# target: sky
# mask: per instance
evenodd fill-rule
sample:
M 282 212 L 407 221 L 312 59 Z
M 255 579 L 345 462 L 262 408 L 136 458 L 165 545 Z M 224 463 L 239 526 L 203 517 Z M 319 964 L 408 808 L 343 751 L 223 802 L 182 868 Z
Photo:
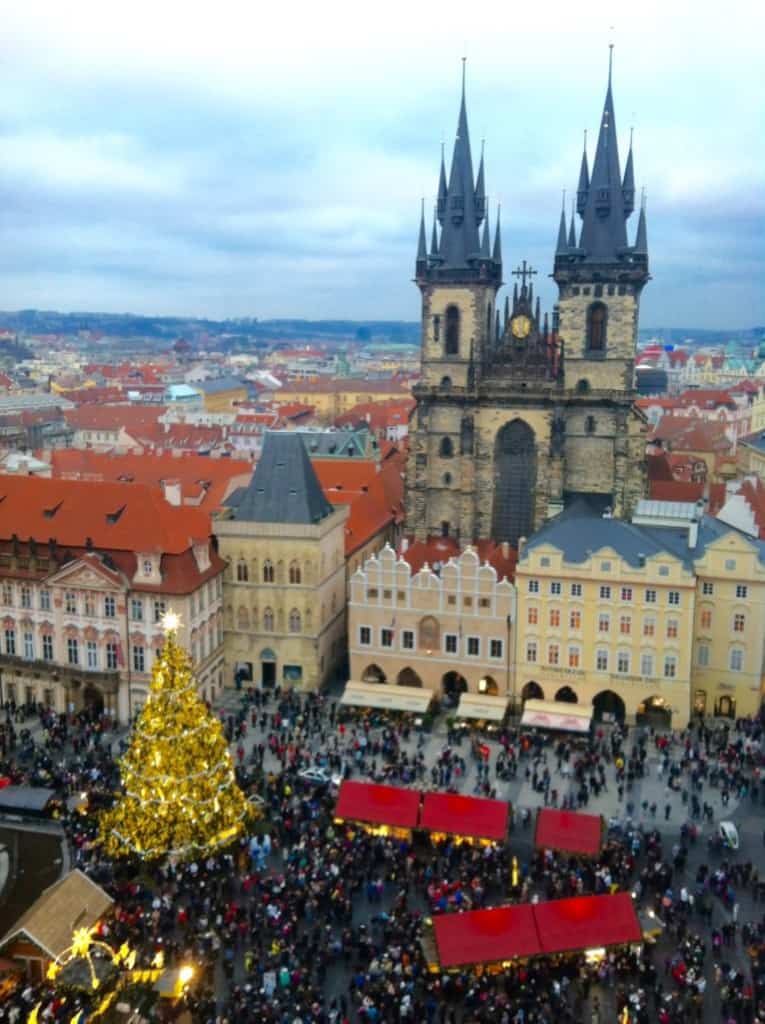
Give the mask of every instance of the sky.
M 536 268 L 544 306 L 550 308 L 556 296 L 550 274 L 563 190 L 574 195 L 585 128 L 591 159 L 606 88 L 609 41 L 614 43 L 614 102 L 623 168 L 633 127 L 636 185 L 646 189 L 651 274 L 640 311 L 642 327 L 744 328 L 765 323 L 765 92 L 762 75 L 765 5 L 748 3 L 726 10 L 711 0 L 644 0 L 638 5 L 592 2 L 468 6 L 444 2 L 265 3 L 218 0 L 213 5 L 137 0 L 126 5 L 83 0 L 5 3 L 0 47 L 0 309 L 90 310 L 225 318 L 242 316 L 417 320 L 420 312 L 419 292 L 412 283 L 421 197 L 430 211 L 435 196 L 442 139 L 450 158 L 457 122 L 462 57 L 466 55 L 468 117 L 476 169 L 483 138 L 492 224 L 501 202 L 505 277 L 524 257 Z M 627 226 L 634 236 L 637 212 Z

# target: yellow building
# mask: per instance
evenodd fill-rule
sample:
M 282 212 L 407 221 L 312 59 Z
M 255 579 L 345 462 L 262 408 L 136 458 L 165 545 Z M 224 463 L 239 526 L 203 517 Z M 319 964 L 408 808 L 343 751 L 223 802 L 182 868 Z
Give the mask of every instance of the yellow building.
M 212 413 L 231 412 L 235 407 L 246 402 L 248 398 L 248 391 L 244 384 L 236 377 L 223 377 L 205 380 L 194 383 L 193 388 L 202 394 L 205 412 Z
M 278 405 L 288 403 L 298 403 L 313 406 L 319 421 L 329 423 L 355 406 L 361 403 L 384 402 L 411 396 L 411 391 L 408 385 L 396 379 L 368 380 L 326 377 L 318 379 L 287 382 L 282 388 L 273 393 L 273 402 Z
M 547 524 L 523 546 L 516 572 L 518 611 L 516 637 L 517 686 L 522 699 L 539 698 L 592 705 L 596 716 L 685 728 L 692 713 L 747 716 L 759 713 L 765 645 L 765 546 L 702 512 L 693 504 L 641 501 L 632 522 L 596 517 L 574 509 Z
M 426 687 L 437 695 L 481 694 L 511 698 L 513 692 L 512 627 L 515 611 L 515 587 L 487 564 L 481 565 L 477 553 L 469 546 L 458 557 L 450 559 L 436 574 L 426 563 L 415 575 L 406 560 L 399 558 L 387 544 L 378 555 L 368 559 L 350 579 L 349 624 L 350 674 L 354 681 Z
M 295 685 L 313 691 L 328 680 L 345 654 L 345 524 L 349 514 L 346 505 L 335 508 L 326 500 L 300 437 L 293 432 L 266 433 L 262 455 L 250 483 L 227 500 L 228 512 L 214 523 L 220 554 L 229 562 L 224 580 L 224 620 L 227 679 L 264 686 Z

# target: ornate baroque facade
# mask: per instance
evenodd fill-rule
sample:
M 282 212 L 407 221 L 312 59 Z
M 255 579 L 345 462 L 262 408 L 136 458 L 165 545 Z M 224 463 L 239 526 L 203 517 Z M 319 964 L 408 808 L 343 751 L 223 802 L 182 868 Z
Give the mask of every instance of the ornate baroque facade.
M 634 208 L 635 189 L 631 147 L 624 174 L 620 171 L 610 76 L 592 172 L 583 154 L 576 205 L 582 223 L 578 238 L 573 213 L 569 229 L 562 211 L 553 275 L 560 293 L 552 318 L 543 317 L 533 291 L 534 271 L 523 262 L 517 271 L 512 300 L 506 299 L 501 315 L 496 296 L 503 282 L 499 218 L 491 244 L 483 158 L 474 179 L 464 89 L 449 179 L 442 161 L 431 247 L 427 247 L 424 214 L 421 220 L 415 279 L 422 294 L 422 379 L 413 391 L 417 400 L 408 473 L 408 530 L 418 541 L 434 535 L 455 535 L 462 544 L 489 538 L 516 544 L 576 497 L 585 497 L 598 508 L 610 507 L 615 515 L 629 515 L 644 491 L 644 419 L 633 409 L 635 355 L 640 294 L 649 278 L 645 211 L 641 208 L 635 243 L 628 245 L 626 223 Z

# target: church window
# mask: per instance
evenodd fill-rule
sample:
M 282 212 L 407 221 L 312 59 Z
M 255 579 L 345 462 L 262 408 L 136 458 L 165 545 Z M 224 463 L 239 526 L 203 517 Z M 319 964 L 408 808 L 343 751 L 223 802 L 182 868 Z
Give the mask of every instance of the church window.
M 239 560 L 237 564 L 237 581 L 242 582 L 246 582 L 248 579 L 248 570 L 247 563 L 243 560 Z
M 607 308 L 602 302 L 596 302 L 591 305 L 588 311 L 587 338 L 587 349 L 591 352 L 604 352 L 606 348 L 606 330 Z
M 443 485 L 447 486 L 451 485 L 453 479 L 452 474 L 447 472 L 443 476 Z
M 272 632 L 274 628 L 274 615 L 273 610 L 268 606 L 263 613 L 263 630 L 267 632 Z
M 443 458 L 450 458 L 454 455 L 453 443 L 449 437 L 443 437 L 440 442 L 439 455 Z
M 586 417 L 585 426 L 585 430 L 587 434 L 594 434 L 596 430 L 596 424 L 595 417 L 591 415 Z
M 452 379 L 448 376 L 444 376 L 441 380 L 440 384 L 441 388 L 445 390 L 449 390 L 452 385 Z
M 576 389 L 579 394 L 587 394 L 590 390 L 590 385 L 588 380 L 584 379 L 581 379 L 577 382 Z
M 619 285 L 618 289 L 618 293 L 621 297 L 627 294 L 627 286 L 622 284 L 623 285 Z
M 301 584 L 302 576 L 300 565 L 294 560 L 289 567 L 289 580 L 290 584 Z
M 449 521 L 441 521 L 441 537 L 448 537 L 450 533 L 450 525 Z
M 590 295 L 591 290 L 589 286 L 586 286 L 582 288 L 582 294 L 586 296 Z
M 427 453 L 417 453 L 415 460 L 416 466 L 423 467 L 427 465 Z
M 433 324 L 434 340 L 439 343 L 440 337 L 440 322 L 441 320 L 440 315 L 434 315 L 433 320 Z
M 273 564 L 269 559 L 263 562 L 263 583 L 274 583 L 274 568 Z
M 615 292 L 615 288 L 614 285 L 609 285 L 607 291 L 608 296 L 613 296 Z
M 301 615 L 298 609 L 292 609 L 289 616 L 289 631 L 293 633 L 299 633 L 301 630 Z
M 577 296 L 580 294 L 580 290 L 579 286 L 573 286 L 571 290 L 571 292 L 573 296 Z
M 459 351 L 460 314 L 459 310 L 456 306 L 452 305 L 447 308 L 446 313 L 445 340 L 445 355 L 457 355 Z
M 603 287 L 600 283 L 594 287 L 594 293 L 595 297 L 601 297 L 603 294 Z
M 492 324 L 492 312 L 491 303 L 487 308 L 487 322 L 486 327 L 487 335 L 491 336 Z

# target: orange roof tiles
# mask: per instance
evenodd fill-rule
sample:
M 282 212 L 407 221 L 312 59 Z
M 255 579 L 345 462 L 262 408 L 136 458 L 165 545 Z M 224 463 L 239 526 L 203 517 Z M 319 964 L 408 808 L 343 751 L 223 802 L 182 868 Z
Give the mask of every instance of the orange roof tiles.
M 197 454 L 106 454 L 90 450 L 56 449 L 46 454 L 50 462 L 53 478 L 100 480 L 122 483 L 146 484 L 160 487 L 163 483 L 177 480 L 181 487 L 182 503 L 192 505 L 209 513 L 216 511 L 231 490 L 248 482 L 252 473 L 252 464 L 247 460 L 219 459 Z
M 455 537 L 435 537 L 423 542 L 415 542 L 409 545 L 406 551 L 401 553 L 412 569 L 413 574 L 418 572 L 426 563 L 432 568 L 436 566 L 440 567 L 448 562 L 450 558 L 459 556 L 461 549 Z M 499 579 L 513 580 L 518 557 L 517 550 L 508 544 L 498 544 L 490 540 L 480 540 L 474 546 L 481 562 L 488 562 L 495 570 Z
M 683 417 L 665 414 L 652 432 L 650 440 L 657 440 L 668 443 L 670 448 L 675 450 L 716 452 L 729 450 L 732 446 L 722 424 L 699 419 L 694 417 Z
M 335 393 L 342 392 L 349 393 L 388 394 L 395 393 L 408 394 L 410 390 L 409 386 L 401 381 L 395 379 L 381 380 L 357 380 L 346 378 L 329 377 L 319 380 L 287 381 L 274 396 L 274 401 L 280 401 L 280 395 L 308 393 Z
M 32 538 L 44 545 L 53 537 L 60 547 L 86 548 L 88 538 L 95 548 L 175 554 L 184 552 L 191 543 L 207 540 L 211 533 L 209 515 L 197 509 L 177 508 L 167 503 L 158 488 L 144 485 L 78 481 L 21 476 L 0 476 L 0 538 L 10 538 L 15 534 L 22 540 Z
M 65 412 L 66 421 L 75 429 L 86 430 L 116 430 L 123 427 L 131 437 L 135 431 L 144 431 L 148 429 L 156 429 L 160 416 L 166 411 L 164 405 L 151 406 L 124 404 L 106 404 L 91 406 L 82 406 Z

